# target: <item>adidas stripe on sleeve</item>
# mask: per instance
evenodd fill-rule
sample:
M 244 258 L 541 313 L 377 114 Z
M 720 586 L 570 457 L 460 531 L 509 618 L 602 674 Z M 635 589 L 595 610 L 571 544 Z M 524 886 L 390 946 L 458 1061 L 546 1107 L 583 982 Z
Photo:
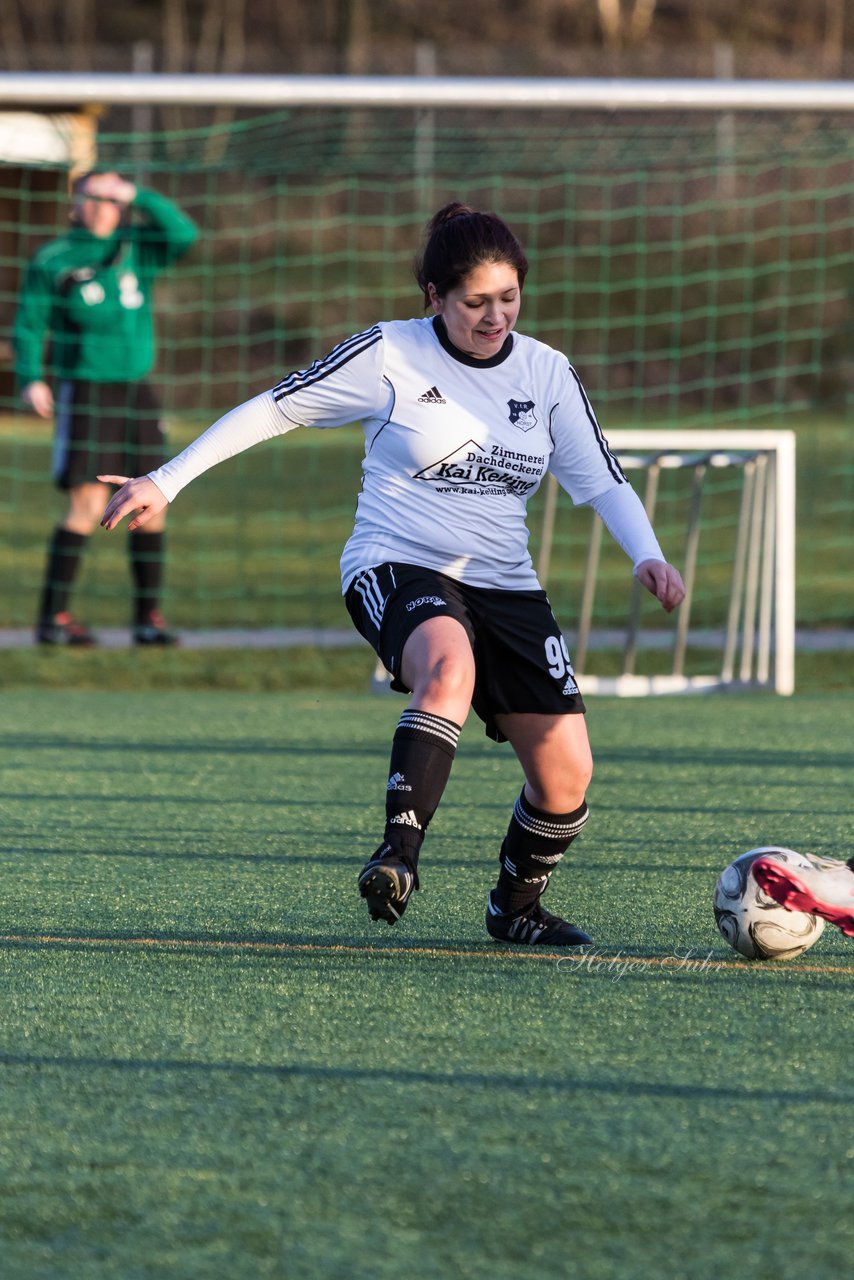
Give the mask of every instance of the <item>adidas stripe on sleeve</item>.
M 352 336 L 305 370 L 291 373 L 273 388 L 235 408 L 221 418 L 185 450 L 150 476 L 170 501 L 192 480 L 213 466 L 263 441 L 285 433 L 300 425 L 331 428 L 344 425 L 372 415 L 389 399 L 389 392 L 383 380 L 383 355 L 382 332 L 378 325 L 369 330 Z
M 627 485 L 627 479 L 616 456 L 612 453 L 590 402 L 575 370 L 567 362 L 558 402 L 552 410 L 550 430 L 554 446 L 548 468 L 577 505 L 589 503 L 611 485 Z
M 273 398 L 280 411 L 291 423 L 321 427 L 334 427 L 375 416 L 389 398 L 389 391 L 383 382 L 383 334 L 380 325 L 344 340 L 327 355 L 315 361 L 308 369 L 291 373 L 273 388 Z

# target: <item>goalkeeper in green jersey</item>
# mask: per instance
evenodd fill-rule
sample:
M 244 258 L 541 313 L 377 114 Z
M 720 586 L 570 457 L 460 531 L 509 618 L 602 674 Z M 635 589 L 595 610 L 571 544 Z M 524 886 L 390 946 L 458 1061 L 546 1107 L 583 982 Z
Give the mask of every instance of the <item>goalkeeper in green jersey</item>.
M 75 577 L 90 534 L 97 525 L 109 491 L 97 474 L 146 472 L 165 461 L 163 429 L 158 403 L 146 378 L 157 358 L 150 296 L 156 275 L 192 247 L 198 235 L 195 225 L 174 203 L 158 193 L 137 186 L 114 172 L 93 172 L 77 177 L 72 188 L 71 226 L 68 233 L 44 246 L 30 262 L 21 292 L 15 326 L 16 371 L 23 401 L 41 418 L 54 418 L 53 479 L 68 495 L 67 513 L 51 534 L 35 637 L 40 644 L 92 645 L 96 638 L 72 617 L 69 607 Z M 129 551 L 135 591 L 132 637 L 137 644 L 173 644 L 176 637 L 165 628 L 159 608 L 163 574 L 163 520 L 145 532 L 130 534 Z

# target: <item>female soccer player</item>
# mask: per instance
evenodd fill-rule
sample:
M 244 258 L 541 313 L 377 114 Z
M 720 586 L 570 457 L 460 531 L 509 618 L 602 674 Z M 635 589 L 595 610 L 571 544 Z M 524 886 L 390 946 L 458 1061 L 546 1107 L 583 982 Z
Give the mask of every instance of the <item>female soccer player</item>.
M 131 513 L 130 531 L 154 519 L 193 477 L 254 444 L 302 425 L 331 428 L 361 420 L 367 442 L 355 526 L 341 560 L 343 595 L 354 623 L 393 675 L 393 688 L 411 694 L 392 741 L 383 842 L 360 872 L 358 884 L 372 918 L 396 923 L 418 885 L 418 859 L 424 836 L 446 786 L 462 726 L 472 705 L 492 739 L 510 741 L 526 777 L 501 848 L 499 878 L 487 901 L 486 930 L 495 939 L 520 944 L 571 946 L 590 942 L 586 932 L 544 909 L 540 901 L 552 873 L 589 817 L 585 796 L 593 768 L 581 700 L 563 636 L 536 576 L 527 547 L 526 502 L 550 470 L 576 503 L 592 505 L 633 563 L 635 576 L 670 612 L 685 595 L 680 573 L 666 562 L 642 506 L 605 439 L 575 370 L 561 353 L 515 331 L 528 264 L 518 239 L 498 216 L 452 202 L 434 215 L 415 271 L 429 316 L 379 324 L 344 341 L 325 357 L 228 413 L 175 459 L 143 478 L 100 477 L 121 486 L 106 508 L 101 523 L 110 530 Z

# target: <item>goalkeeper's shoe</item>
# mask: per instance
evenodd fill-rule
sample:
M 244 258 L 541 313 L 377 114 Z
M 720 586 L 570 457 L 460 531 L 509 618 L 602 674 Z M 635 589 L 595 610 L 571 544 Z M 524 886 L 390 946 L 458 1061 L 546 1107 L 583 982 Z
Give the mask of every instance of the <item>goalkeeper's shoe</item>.
M 854 937 L 854 869 L 842 862 L 808 855 L 810 868 L 776 861 L 772 857 L 763 855 L 755 860 L 751 868 L 754 877 L 762 890 L 777 903 L 790 910 L 815 914 L 835 925 L 846 935 Z
M 157 609 L 149 611 L 143 621 L 139 622 L 134 626 L 132 635 L 134 644 L 138 646 L 174 646 L 179 644 L 179 637 L 177 633 L 168 629 L 161 613 Z
M 37 625 L 35 635 L 36 642 L 41 645 L 52 645 L 82 647 L 91 647 L 97 644 L 96 638 L 86 626 L 74 620 L 69 612 L 59 612 L 50 617 L 41 619 Z
M 371 918 L 376 920 L 385 919 L 391 926 L 398 921 L 405 910 L 412 891 L 421 888 L 415 864 L 395 853 L 388 844 L 383 844 L 363 867 L 358 880 L 359 893 L 365 898 Z
M 593 939 L 580 928 L 545 910 L 539 901 L 519 914 L 499 911 L 494 904 L 491 893 L 488 900 L 485 922 L 487 931 L 496 940 L 510 943 L 559 947 L 590 945 Z

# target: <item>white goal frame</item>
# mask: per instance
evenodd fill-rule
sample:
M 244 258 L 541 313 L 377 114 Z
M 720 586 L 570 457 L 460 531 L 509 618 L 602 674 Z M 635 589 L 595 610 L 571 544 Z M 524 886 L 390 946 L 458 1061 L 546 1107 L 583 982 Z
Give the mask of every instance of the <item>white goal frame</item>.
M 635 582 L 623 631 L 608 641 L 623 645 L 623 672 L 617 677 L 599 677 L 584 670 L 591 642 L 597 642 L 594 627 L 596 583 L 603 527 L 597 516 L 591 525 L 577 629 L 572 647 L 579 683 L 585 692 L 631 696 L 655 694 L 706 692 L 724 688 L 767 688 L 785 696 L 795 692 L 795 434 L 789 430 L 609 430 L 608 440 L 626 470 L 641 470 L 645 476 L 644 503 L 653 520 L 660 470 L 682 466 L 692 471 L 692 491 L 684 544 L 680 551 L 687 596 L 674 617 L 671 672 L 660 675 L 637 675 L 633 667 L 644 640 L 640 628 L 640 605 L 643 589 Z M 715 671 L 699 675 L 684 674 L 685 652 L 691 644 L 691 610 L 697 585 L 697 557 L 703 484 L 708 468 L 741 467 L 743 479 L 726 625 L 717 644 L 720 660 Z M 538 566 L 539 581 L 547 587 L 551 562 L 558 489 L 553 476 L 547 480 Z
M 114 105 L 250 106 L 260 108 L 311 106 L 410 107 L 414 109 L 481 108 L 486 101 L 513 110 L 699 111 L 854 112 L 854 84 L 850 81 L 812 81 L 725 79 L 667 79 L 433 76 L 237 75 L 11 72 L 0 73 L 0 102 L 39 107 L 84 103 Z

